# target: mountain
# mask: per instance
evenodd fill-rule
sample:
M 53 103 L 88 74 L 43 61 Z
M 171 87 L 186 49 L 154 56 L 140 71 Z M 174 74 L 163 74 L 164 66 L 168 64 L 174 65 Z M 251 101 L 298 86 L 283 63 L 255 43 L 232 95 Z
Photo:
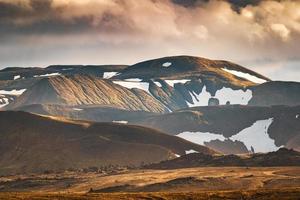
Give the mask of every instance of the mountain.
M 41 80 L 33 86 L 25 91 L 21 96 L 7 106 L 6 109 L 11 109 L 33 104 L 54 104 L 70 106 L 88 105 L 92 105 L 96 104 L 113 106 L 130 110 L 141 110 L 157 112 L 163 112 L 167 109 L 158 101 L 149 94 L 139 89 L 128 89 L 115 84 L 109 80 L 97 78 L 93 76 L 76 75 L 74 76 L 58 76 L 45 78 Z
M 264 76 L 233 63 L 226 61 L 216 61 L 198 57 L 186 56 L 176 56 L 172 57 L 166 57 L 147 61 L 135 64 L 126 68 L 111 79 L 116 80 L 124 80 L 121 83 L 131 82 L 133 80 L 139 84 L 149 84 L 148 90 L 154 97 L 160 101 L 172 111 L 183 108 L 198 106 L 205 106 L 213 104 L 224 104 L 228 103 L 235 104 L 247 104 L 252 97 L 252 93 L 251 88 L 255 86 L 271 80 Z
M 234 153 L 237 151 L 243 152 L 243 145 L 233 145 L 227 140 L 243 142 L 249 151 L 253 148 L 255 152 L 264 152 L 273 151 L 282 146 L 289 148 L 293 148 L 300 151 L 300 106 L 291 107 L 287 106 L 257 107 L 253 106 L 231 105 L 219 106 L 198 107 L 180 110 L 172 113 L 147 117 L 131 123 L 139 124 L 143 126 L 150 127 L 163 131 L 169 134 L 178 136 L 199 144 L 213 146 L 210 142 L 219 143 L 223 143 L 222 147 L 215 149 L 224 153 Z M 233 150 L 234 146 L 238 149 Z
M 151 169 L 174 169 L 196 167 L 216 167 L 231 166 L 258 167 L 291 166 L 300 166 L 300 152 L 295 151 L 282 148 L 277 151 L 264 154 L 254 154 L 246 156 L 230 155 L 207 155 L 199 153 L 195 153 L 182 156 L 181 157 L 159 163 L 151 164 L 144 168 Z
M 43 172 L 47 170 L 62 171 L 69 168 L 76 169 L 81 169 L 91 167 L 101 167 L 111 165 L 115 165 L 128 166 L 133 165 L 137 166 L 143 163 L 152 163 L 176 157 L 175 155 L 182 155 L 191 150 L 213 155 L 215 152 L 205 147 L 195 144 L 189 142 L 177 137 L 167 135 L 161 132 L 151 129 L 138 126 L 132 126 L 114 123 L 95 123 L 84 121 L 79 121 L 67 120 L 63 118 L 47 117 L 35 115 L 23 112 L 0 111 L 0 175 L 6 174 Z
M 300 105 L 300 83 L 298 82 L 287 82 L 277 81 L 273 81 L 271 82 L 267 82 L 252 88 L 253 96 L 251 99 L 248 104 L 250 105 L 257 106 L 263 106 L 282 105 L 286 105 L 293 106 Z
M 296 106 L 292 107 L 284 106 L 260 107 L 235 105 L 220 106 L 198 107 L 181 110 L 166 114 L 141 111 L 131 111 L 112 107 L 92 105 L 94 106 L 75 106 L 71 107 L 60 105 L 30 105 L 16 109 L 24 111 L 51 116 L 65 117 L 73 119 L 103 122 L 115 122 L 138 125 L 154 128 L 162 131 L 208 147 L 224 154 L 242 154 L 247 153 L 252 150 L 256 152 L 265 152 L 277 150 L 279 147 L 283 146 L 300 150 L 299 146 L 300 132 L 299 122 L 300 116 L 300 107 Z M 259 142 L 256 138 L 260 138 Z
M 45 68 L 32 67 L 30 68 L 11 67 L 0 70 L 0 79 L 1 81 L 34 79 L 39 79 L 43 77 L 47 77 L 61 75 L 94 75 L 92 76 L 107 78 L 109 74 L 116 74 L 127 67 L 126 65 L 52 65 Z
M 152 106 L 156 109 L 150 109 L 149 106 L 139 106 L 133 105 L 134 109 L 156 112 L 164 112 L 174 111 L 185 108 L 203 106 L 234 104 L 262 106 L 277 105 L 289 105 L 291 106 L 299 104 L 299 83 L 287 82 L 274 82 L 264 76 L 233 63 L 226 61 L 217 61 L 198 57 L 186 56 L 175 56 L 173 57 L 167 57 L 146 61 L 129 66 L 122 65 L 118 66 L 109 65 L 107 66 L 50 66 L 44 69 L 38 68 L 13 68 L 0 71 L 0 79 L 2 72 L 3 81 L 0 80 L 0 88 L 4 91 L 30 89 L 42 83 L 42 79 L 64 77 L 67 79 L 71 77 L 92 77 L 96 79 L 110 80 L 114 83 L 111 87 L 118 89 L 118 86 L 131 90 L 135 89 L 135 94 L 139 92 L 138 96 L 145 92 L 151 96 L 152 101 L 159 103 L 161 108 L 157 109 L 157 105 Z M 3 96 L 1 102 L 3 107 L 13 102 L 18 96 Z M 108 106 L 115 105 L 106 100 L 100 102 L 92 100 L 87 102 L 83 100 L 77 100 L 81 104 L 96 104 L 103 103 Z M 84 85 L 88 83 L 78 81 L 81 84 L 73 84 L 72 88 L 78 87 L 77 91 L 81 90 L 81 86 L 91 88 Z M 45 103 L 50 104 L 56 104 L 58 102 L 50 99 Z M 45 104 L 44 102 L 36 101 L 31 104 Z M 64 87 L 64 80 L 59 87 Z M 6 109 L 12 109 L 9 105 Z M 122 108 L 130 109 L 123 106 Z M 24 75 L 20 73 L 24 71 Z M 149 100 L 145 101 L 149 104 Z M 3 95 L 0 90 L 0 95 Z

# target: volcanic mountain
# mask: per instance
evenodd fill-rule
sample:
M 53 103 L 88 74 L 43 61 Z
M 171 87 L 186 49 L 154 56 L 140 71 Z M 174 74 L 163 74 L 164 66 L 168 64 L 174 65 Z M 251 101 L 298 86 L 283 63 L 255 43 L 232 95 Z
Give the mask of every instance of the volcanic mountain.
M 300 101 L 299 90 L 299 84 L 290 82 L 273 82 L 261 75 L 236 64 L 226 61 L 216 61 L 198 57 L 184 56 L 176 56 L 155 59 L 143 62 L 130 66 L 51 66 L 45 69 L 33 68 L 28 68 L 24 69 L 28 76 L 16 75 L 24 70 L 17 68 L 11 68 L 0 71 L 0 78 L 2 73 L 5 80 L 0 81 L 0 88 L 4 93 L 13 89 L 18 90 L 30 90 L 43 83 L 43 79 L 57 79 L 55 87 L 65 88 L 66 85 L 65 80 L 75 76 L 74 81 L 79 84 L 72 84 L 72 90 L 77 91 L 81 91 L 84 87 L 88 92 L 93 85 L 87 85 L 90 81 L 80 81 L 81 77 L 90 77 L 91 81 L 103 79 L 106 83 L 109 78 L 114 84 L 110 85 L 111 90 L 104 92 L 113 96 L 121 96 L 113 88 L 120 91 L 120 87 L 135 91 L 133 96 L 138 96 L 146 105 L 136 105 L 136 99 L 131 103 L 125 99 L 127 106 L 122 105 L 121 108 L 156 112 L 171 111 L 190 107 L 214 105 L 236 104 L 261 106 L 270 105 L 298 105 Z M 98 104 L 110 106 L 120 107 L 120 103 L 112 102 L 109 100 L 96 100 L 94 93 L 90 100 L 85 100 L 90 94 L 84 94 L 85 98 L 82 96 L 74 102 L 64 102 L 64 105 L 85 105 Z M 6 96 L 0 91 L 2 107 L 10 103 L 15 100 L 17 96 Z M 46 104 L 58 104 L 58 100 L 48 98 Z M 26 105 L 19 102 L 17 105 L 8 106 L 7 109 L 15 108 Z M 149 107 L 149 100 L 161 105 L 152 105 L 153 109 Z M 45 104 L 45 101 L 34 101 L 30 104 Z M 39 70 L 48 74 L 34 75 Z M 58 98 L 64 98 L 61 93 L 62 92 L 58 91 Z M 8 81 L 4 77 L 10 77 Z M 11 80 L 13 76 L 15 80 Z M 129 105 L 132 104 L 131 109 Z
M 128 166 L 133 165 L 137 166 L 143 163 L 152 163 L 176 157 L 175 154 L 182 155 L 192 150 L 208 154 L 214 154 L 215 152 L 205 147 L 189 142 L 177 137 L 171 136 L 155 130 L 138 126 L 132 126 L 114 123 L 95 123 L 84 121 L 74 121 L 61 118 L 47 117 L 35 115 L 23 112 L 2 111 L 0 114 L 0 174 L 10 174 L 21 173 L 42 172 L 46 170 L 52 170 L 56 171 L 65 170 L 69 168 L 77 169 L 115 165 Z
M 6 107 L 6 109 L 10 109 L 33 104 L 54 104 L 70 106 L 85 105 L 92 105 L 96 104 L 101 105 L 107 105 L 130 110 L 141 110 L 157 112 L 163 112 L 167 110 L 161 103 L 145 91 L 137 89 L 128 89 L 113 83 L 109 80 L 101 79 L 92 76 L 78 75 L 73 76 L 59 76 L 44 78 L 28 89 L 18 98 Z

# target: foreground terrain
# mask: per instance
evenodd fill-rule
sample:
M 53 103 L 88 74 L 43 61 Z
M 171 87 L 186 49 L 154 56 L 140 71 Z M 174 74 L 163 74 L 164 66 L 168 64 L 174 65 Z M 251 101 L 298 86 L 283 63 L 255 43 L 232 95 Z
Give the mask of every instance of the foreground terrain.
M 245 167 L 207 167 L 205 168 L 189 168 L 173 170 L 142 170 L 122 171 L 110 173 L 98 172 L 67 172 L 59 174 L 23 175 L 4 177 L 0 178 L 0 199 L 218 199 L 222 198 L 229 199 L 300 199 L 300 167 L 255 167 L 251 168 Z

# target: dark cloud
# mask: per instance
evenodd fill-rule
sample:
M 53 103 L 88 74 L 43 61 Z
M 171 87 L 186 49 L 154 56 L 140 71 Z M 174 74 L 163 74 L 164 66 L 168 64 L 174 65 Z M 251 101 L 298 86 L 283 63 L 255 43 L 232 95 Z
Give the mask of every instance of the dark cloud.
M 113 57 L 117 57 L 119 63 L 133 63 L 142 59 L 177 54 L 188 54 L 219 59 L 225 59 L 243 63 L 258 63 L 257 60 L 283 60 L 299 60 L 300 24 L 299 17 L 300 2 L 291 0 L 287 1 L 271 0 L 266 1 L 258 0 L 131 0 L 0 0 L 0 65 L 42 63 L 48 61 L 44 65 L 62 62 L 67 65 L 69 60 L 89 64 L 97 62 L 116 63 Z

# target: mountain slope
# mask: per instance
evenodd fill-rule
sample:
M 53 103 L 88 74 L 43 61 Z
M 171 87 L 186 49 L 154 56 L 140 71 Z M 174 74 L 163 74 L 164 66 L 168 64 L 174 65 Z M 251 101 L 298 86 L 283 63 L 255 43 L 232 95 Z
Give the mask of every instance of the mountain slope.
M 76 121 L 66 120 L 62 118 L 52 118 L 39 116 L 23 112 L 2 111 L 0 114 L 0 174 L 28 173 L 33 172 L 42 172 L 46 170 L 64 170 L 69 168 L 78 169 L 93 167 L 101 167 L 111 165 L 139 165 L 142 163 L 148 163 L 157 162 L 175 157 L 175 154 L 184 155 L 185 151 L 191 149 L 208 154 L 214 153 L 213 151 L 205 147 L 191 143 L 182 139 L 164 134 L 155 130 L 137 126 L 132 126 L 110 123 L 94 123 L 83 121 Z
M 264 76 L 233 63 L 226 61 L 216 61 L 198 57 L 186 56 L 174 56 L 155 59 L 146 61 L 129 66 L 111 78 L 116 81 L 121 80 L 127 84 L 134 80 L 140 84 L 149 84 L 148 90 L 155 98 L 161 102 L 172 111 L 188 107 L 203 106 L 221 104 L 221 105 L 230 104 L 242 104 L 247 105 L 252 96 L 251 88 L 270 80 Z
M 103 105 L 107 105 L 130 110 L 141 110 L 157 112 L 163 112 L 167 109 L 163 105 L 149 94 L 141 90 L 135 89 L 128 89 L 113 83 L 109 80 L 101 79 L 91 76 L 77 75 L 75 76 L 60 76 L 45 78 L 41 80 L 29 89 L 13 102 L 6 107 L 6 109 L 11 109 L 32 104 L 52 104 L 76 106 L 77 105 L 90 105 L 94 104 Z
M 221 79 L 225 81 L 229 82 L 233 85 L 238 86 L 245 86 L 254 85 L 255 82 L 248 79 L 239 77 L 232 74 L 227 70 L 232 70 L 240 72 L 254 76 L 258 79 L 262 79 L 263 82 L 269 80 L 269 79 L 259 74 L 236 64 L 226 61 L 216 61 L 198 57 L 186 56 L 174 56 L 172 57 L 166 57 L 147 61 L 138 63 L 123 70 L 117 75 L 113 78 L 122 79 L 134 78 L 149 79 L 154 79 L 158 78 L 167 79 L 179 79 L 177 78 L 185 79 L 197 77 L 209 80 L 214 78 Z
M 217 140 L 226 142 L 225 139 L 237 140 L 243 142 L 247 147 L 250 152 L 252 146 L 256 152 L 266 152 L 278 149 L 281 146 L 283 146 L 300 150 L 300 145 L 299 141 L 300 135 L 300 106 L 290 107 L 284 106 L 262 107 L 230 105 L 228 106 L 220 106 L 200 107 L 190 108 L 167 114 L 147 117 L 139 120 L 134 123 L 137 124 L 158 129 L 170 134 L 179 136 L 188 140 L 201 144 L 212 141 Z M 234 146 L 229 145 L 227 151 Z
M 300 105 L 300 83 L 298 82 L 289 82 L 275 81 L 271 81 L 273 82 L 268 82 L 257 86 L 252 88 L 253 94 L 253 96 L 249 102 L 249 105 L 260 106 L 284 105 L 294 106 L 299 105 Z

